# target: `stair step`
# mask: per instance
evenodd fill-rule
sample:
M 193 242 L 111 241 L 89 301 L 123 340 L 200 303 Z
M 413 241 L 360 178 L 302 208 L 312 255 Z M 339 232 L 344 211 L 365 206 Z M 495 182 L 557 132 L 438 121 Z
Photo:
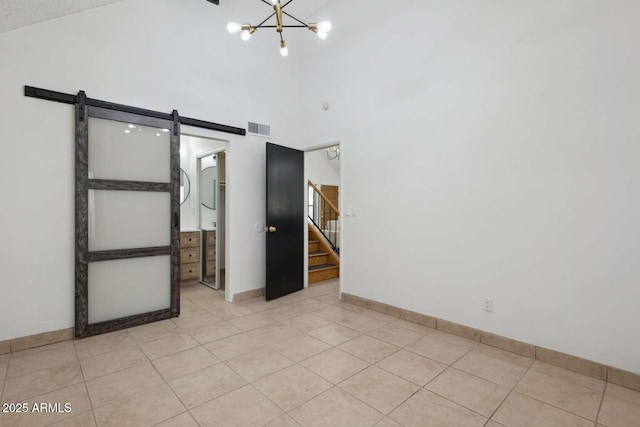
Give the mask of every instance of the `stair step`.
M 340 267 L 339 266 L 331 264 L 319 264 L 321 265 L 309 266 L 308 270 L 311 272 L 312 271 L 325 270 L 337 269 Z
M 318 241 L 310 240 L 308 243 L 308 251 L 311 252 L 315 252 L 319 250 L 320 248 L 319 246 L 320 242 Z
M 308 260 L 308 266 L 310 267 L 320 265 L 325 265 L 329 263 L 329 254 L 325 252 L 318 251 L 309 253 Z
M 309 266 L 308 277 L 308 283 L 311 284 L 326 280 L 333 279 L 339 277 L 339 266 L 330 264 L 324 264 L 316 266 Z
M 328 253 L 327 252 L 319 251 L 312 251 L 314 252 L 309 252 L 308 255 L 310 257 L 315 257 L 319 256 L 328 255 Z

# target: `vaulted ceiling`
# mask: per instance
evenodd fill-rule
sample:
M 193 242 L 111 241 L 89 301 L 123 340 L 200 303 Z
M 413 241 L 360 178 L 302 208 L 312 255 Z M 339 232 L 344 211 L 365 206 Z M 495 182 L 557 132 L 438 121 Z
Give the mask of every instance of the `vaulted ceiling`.
M 232 17 L 239 22 L 243 22 L 255 24 L 259 23 L 273 12 L 268 4 L 266 4 L 260 0 L 220 0 L 220 5 L 228 10 L 227 16 Z M 296 0 L 286 7 L 285 11 L 302 20 L 306 20 L 323 6 L 332 0 Z M 285 16 L 284 19 L 285 23 L 292 19 Z M 283 5 L 288 1 L 282 1 Z M 296 24 L 292 20 L 291 24 Z
M 0 32 L 3 32 L 49 20 L 76 13 L 86 10 L 118 2 L 123 0 L 0 0 Z
M 97 7 L 119 2 L 124 0 L 0 0 L 0 33 L 26 26 L 80 12 Z M 233 16 L 237 21 L 256 23 L 261 21 L 271 13 L 269 6 L 259 0 L 220 0 L 221 6 L 210 5 L 214 7 L 224 7 L 228 11 L 226 16 Z M 331 0 L 297 0 L 287 7 L 287 11 L 300 19 L 306 19 Z

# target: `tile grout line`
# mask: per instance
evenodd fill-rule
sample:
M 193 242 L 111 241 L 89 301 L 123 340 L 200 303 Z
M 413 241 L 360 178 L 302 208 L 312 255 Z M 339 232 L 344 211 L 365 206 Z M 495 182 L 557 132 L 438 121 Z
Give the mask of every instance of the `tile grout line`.
M 378 363 L 398 353 L 403 350 L 426 359 L 429 361 L 447 366 L 443 371 L 437 374 L 436 377 L 438 376 L 452 365 L 446 365 L 446 364 L 418 353 L 406 348 L 407 347 L 412 344 L 430 334 L 427 334 L 409 343 L 402 347 L 397 351 L 389 355 L 377 362 L 372 365 L 376 366 L 381 369 L 394 375 L 398 376 L 398 377 L 417 385 L 422 388 L 432 381 L 435 377 L 431 379 L 424 385 L 417 384 L 412 381 L 398 375 L 381 366 L 378 365 Z
M 35 398 L 45 394 L 53 393 L 66 388 L 80 384 L 80 381 L 75 383 L 69 384 L 35 395 L 30 395 L 26 397 L 19 399 L 21 401 Z M 34 374 L 34 373 L 43 371 L 47 369 L 51 369 L 58 368 L 70 365 L 76 363 L 79 365 L 79 360 L 74 362 L 69 362 L 65 363 L 55 366 L 49 368 L 41 369 L 17 377 L 11 378 L 11 380 Z M 3 389 L 3 399 L 4 397 L 4 391 L 7 391 Z M 6 379 L 5 382 L 6 383 L 8 379 Z
M 160 375 L 163 380 L 167 385 L 171 391 L 176 397 L 180 402 L 195 422 L 200 426 L 200 424 L 192 412 L 192 410 L 209 403 L 217 399 L 233 392 L 249 384 L 248 382 L 239 387 L 229 391 L 195 406 L 193 408 L 189 408 L 183 400 L 174 390 L 168 381 L 167 381 Z M 220 362 L 202 369 L 200 370 L 208 369 L 214 366 L 221 364 L 225 365 L 229 369 L 238 375 L 232 368 L 226 365 L 225 361 L 218 359 Z M 180 379 L 199 371 L 195 371 L 190 373 L 174 379 L 172 381 Z M 215 357 L 209 350 L 200 345 L 204 350 L 209 352 Z M 245 382 L 244 377 L 240 376 Z M 161 421 L 163 422 L 167 420 Z
M 421 389 L 435 394 L 448 401 L 477 414 L 483 417 L 483 418 L 487 418 L 486 416 L 481 414 L 476 411 L 461 404 L 452 400 L 447 397 L 443 396 L 436 392 L 426 388 L 431 382 L 433 382 L 442 375 L 449 369 L 457 369 L 453 367 L 454 364 L 475 349 L 475 348 L 468 351 L 457 359 L 441 372 L 425 384 Z
M 190 413 L 188 411 L 188 409 L 185 410 L 185 411 L 159 422 L 151 425 L 150 427 L 156 427 L 168 421 L 178 417 L 184 414 Z M 195 423 L 199 425 L 197 422 Z
M 609 382 L 605 382 L 605 386 L 602 392 L 602 396 L 601 399 L 596 416 L 594 425 L 597 425 L 599 420 L 600 414 L 604 401 L 605 396 L 608 386 Z
M 126 334 L 135 344 L 128 347 L 135 347 L 145 356 L 146 360 L 145 362 L 141 362 L 125 368 L 121 369 L 90 379 L 89 382 L 100 378 L 103 378 L 109 375 L 120 373 L 128 369 L 136 367 L 145 363 L 149 363 L 155 370 L 155 367 L 152 362 L 136 340 L 131 336 L 129 332 L 131 328 L 123 330 L 125 335 Z M 106 406 L 119 398 L 121 396 L 117 396 L 104 402 L 100 407 Z M 97 357 L 116 352 L 121 350 L 110 351 L 97 355 L 96 355 L 90 357 Z M 87 388 L 87 391 L 95 417 L 95 409 L 100 408 L 93 408 L 93 402 Z M 148 387 L 137 391 L 135 393 L 131 393 L 131 395 L 145 391 L 152 387 Z M 79 356 L 78 357 L 78 361 L 80 365 L 81 370 L 84 380 L 84 371 L 83 371 Z M 87 380 L 85 379 L 85 385 L 87 384 Z M 164 380 L 161 375 L 160 377 L 163 381 Z
M 7 368 L 5 379 L 5 381 L 11 380 L 34 374 L 41 371 L 48 369 L 52 369 L 68 365 L 75 362 L 79 363 L 79 359 L 76 351 L 76 360 L 56 364 L 48 367 L 40 368 L 27 372 L 17 376 L 9 377 L 9 365 Z M 47 350 L 42 351 L 34 354 L 42 353 Z M 28 356 L 22 356 L 18 358 L 31 356 L 30 355 L 26 355 Z M 75 350 L 75 343 L 74 346 L 74 352 Z
M 475 346 L 463 354 L 450 364 L 443 364 L 447 366 L 447 367 L 429 381 L 417 391 L 414 394 L 414 395 L 423 390 L 436 395 L 456 405 L 472 412 L 484 418 L 488 418 L 485 415 L 481 414 L 476 411 L 465 406 L 435 392 L 426 388 L 430 383 L 434 381 L 442 375 L 449 369 L 457 369 L 452 367 L 455 363 L 474 350 L 478 346 Z M 433 360 L 432 358 L 428 360 Z M 437 363 L 442 363 L 441 361 Z M 403 403 L 407 401 L 405 400 Z M 489 420 L 490 418 L 486 419 Z
M 249 385 L 253 386 L 255 388 L 252 381 L 249 381 L 241 375 L 224 361 L 221 360 L 219 364 L 215 364 L 217 365 L 222 364 L 232 371 L 242 379 L 246 383 L 234 389 L 219 395 L 214 398 L 208 400 L 193 407 L 193 408 L 189 409 L 183 401 L 178 397 L 179 401 L 180 400 L 190 413 L 193 410 L 209 403 L 215 400 L 217 400 L 223 397 L 236 391 Z M 275 373 L 287 368 L 283 368 L 272 373 Z M 173 390 L 170 385 L 169 386 L 173 392 Z M 194 419 L 196 417 L 191 414 Z M 244 354 L 249 354 L 248 352 Z M 260 379 L 265 377 L 261 377 Z M 260 390 L 257 391 L 260 392 Z M 207 369 L 209 368 L 204 368 Z M 179 377 L 182 378 L 184 377 Z
M 493 412 L 489 417 L 489 420 L 492 420 L 494 415 L 495 415 L 502 406 L 515 390 L 516 387 L 531 369 L 535 361 L 535 359 L 533 359 L 533 361 L 525 371 L 518 379 L 511 388 L 505 397 L 502 401 L 496 408 Z
M 156 372 L 163 382 L 163 383 L 168 389 L 171 393 L 182 405 L 186 412 L 188 412 L 189 411 L 187 407 L 171 387 L 168 382 L 164 377 L 158 370 L 154 363 L 153 362 L 140 346 L 140 349 L 147 358 L 148 361 Z M 167 418 L 155 424 L 159 424 L 168 420 L 175 417 L 179 416 L 182 412 L 180 414 Z M 196 347 L 198 346 L 195 346 L 188 349 L 182 351 L 186 351 Z M 181 352 L 176 352 L 178 353 L 173 353 L 176 354 Z
M 262 423 L 263 426 L 267 424 L 284 415 L 288 415 L 288 411 L 287 411 L 282 408 L 268 396 L 262 392 L 259 388 L 254 385 L 253 382 L 248 382 L 250 383 L 246 384 L 250 386 L 262 396 L 264 397 L 276 407 L 282 411 L 282 414 L 281 414 L 276 417 L 271 419 L 263 424 Z
M 586 421 L 595 423 L 595 421 L 584 417 L 584 416 L 579 415 L 562 408 L 559 407 L 547 402 L 545 402 L 535 397 L 533 397 L 527 394 L 521 393 L 516 390 L 512 390 L 517 393 L 521 394 L 524 396 L 537 401 L 541 403 L 552 407 L 562 412 L 579 418 Z
M 246 382 L 243 386 L 228 392 L 215 398 L 201 404 L 193 408 L 194 409 L 203 405 L 209 403 L 222 397 L 226 395 L 249 385 L 255 390 L 271 402 L 285 414 L 288 414 L 289 411 L 286 411 L 270 398 L 266 395 L 259 389 L 255 386 L 254 381 L 249 381 L 241 375 L 234 369 L 226 363 L 226 360 L 220 360 L 220 363 L 224 364 L 226 367 L 232 371 Z M 266 345 L 261 349 L 268 348 L 272 350 L 286 358 L 294 363 L 284 368 L 280 369 L 262 377 L 257 379 L 256 382 L 260 379 L 276 373 L 295 365 L 297 365 L 305 369 L 300 363 L 290 359 L 272 347 L 272 344 L 267 344 L 261 341 L 261 343 Z M 267 325 L 265 325 L 245 331 L 240 330 L 237 334 L 232 335 L 247 334 L 251 331 Z M 286 318 L 269 324 L 280 324 L 284 326 L 289 326 L 282 322 L 290 319 Z M 322 392 L 312 397 L 306 401 L 297 406 L 299 406 L 314 398 L 323 393 Z M 305 314 L 305 312 L 300 312 L 290 318 Z M 332 385 L 331 386 L 330 389 L 335 386 L 332 383 L 324 378 L 323 379 Z M 190 409 L 186 409 L 194 419 L 195 419 Z M 263 310 L 261 311 L 257 311 L 251 314 L 256 314 L 267 310 Z M 245 316 L 241 316 L 234 318 L 237 319 L 243 317 L 249 316 L 250 314 L 248 314 Z M 242 356 L 245 354 L 249 354 L 250 352 L 235 356 L 238 357 Z M 204 348 L 204 344 L 199 344 L 200 346 Z M 290 304 L 293 304 L 300 301 L 295 301 Z M 209 353 L 213 354 L 209 350 L 205 348 Z M 286 303 L 280 306 L 281 307 L 287 305 Z M 274 307 L 275 310 L 279 307 Z M 303 334 L 305 332 L 299 331 Z M 219 341 L 215 340 L 211 342 Z M 224 337 L 220 339 L 227 338 Z M 233 326 L 232 324 L 229 325 Z M 321 340 L 318 341 L 322 342 Z M 322 378 L 321 376 L 318 377 Z
M 261 379 L 275 374 L 296 365 L 311 372 L 312 373 L 332 385 L 327 389 L 317 394 L 303 402 L 299 404 L 290 410 L 286 411 L 255 386 L 253 381 L 248 383 L 275 405 L 279 408 L 284 411 L 285 414 L 290 416 L 289 413 L 300 406 L 329 391 L 333 388 L 337 389 L 348 394 L 372 409 L 379 413 L 383 413 L 370 405 L 362 401 L 358 398 L 350 393 L 340 388 L 339 385 L 344 382 L 374 365 L 350 353 L 346 352 L 345 353 L 351 356 L 368 364 L 367 366 L 339 382 L 340 383 L 335 384 L 326 378 L 310 369 L 305 367 L 300 363 L 302 362 L 316 356 L 334 349 L 341 351 L 345 351 L 338 348 L 338 346 L 364 335 L 364 334 L 359 335 L 355 337 L 337 345 L 333 345 L 321 340 L 306 333 L 307 332 L 299 331 L 304 334 L 314 339 L 329 345 L 331 346 L 330 348 L 315 354 L 311 356 L 300 361 L 294 361 L 294 364 L 289 366 L 273 372 L 267 375 L 256 380 L 257 381 Z M 282 356 L 287 357 L 286 355 L 271 347 L 272 344 L 267 346 Z M 330 324 L 335 324 L 341 326 L 337 322 L 318 316 L 319 317 L 330 322 Z M 400 350 L 399 348 L 396 352 Z M 353 331 L 360 332 L 355 330 Z M 230 369 L 234 369 L 230 367 Z M 382 415 L 386 416 L 385 414 Z
M 460 357 L 439 374 L 428 382 L 423 388 L 424 389 L 437 395 L 455 404 L 471 411 L 478 414 L 483 417 L 487 418 L 487 422 L 485 424 L 489 422 L 498 410 L 507 399 L 520 381 L 526 374 L 533 365 L 532 362 L 529 366 L 510 390 L 500 404 L 496 408 L 489 417 L 479 413 L 476 411 L 461 404 L 451 400 L 446 397 L 426 388 L 427 385 L 434 381 L 441 375 L 449 369 L 454 369 L 460 371 L 477 378 L 491 383 L 501 387 L 507 388 L 503 385 L 495 383 L 494 382 L 476 375 L 454 367 L 455 363 L 478 348 L 481 343 L 480 343 Z
M 476 378 L 486 381 L 498 386 L 511 390 L 515 387 L 522 377 L 524 377 L 533 364 L 532 362 L 526 369 L 524 373 L 519 377 L 514 386 L 510 388 L 502 384 L 497 383 L 489 379 L 480 376 L 455 366 L 451 365 L 451 369 L 452 368 L 465 373 Z M 518 365 L 495 358 L 491 356 L 486 356 L 491 358 L 514 366 L 518 366 Z M 524 355 L 520 357 L 525 357 Z M 467 353 L 468 354 L 471 352 Z M 526 358 L 529 359 L 531 358 Z
M 84 387 L 90 407 L 90 411 L 92 416 L 92 418 L 96 426 L 98 425 L 96 417 L 94 410 L 93 403 L 91 399 L 91 397 L 89 393 L 87 384 L 84 371 L 77 349 L 75 339 L 73 343 L 76 355 L 80 368 L 81 374 L 83 379 L 83 383 Z
M 590 422 L 594 422 L 594 426 L 598 421 L 591 420 L 580 415 L 574 413 L 550 403 L 541 400 L 536 397 L 532 396 L 528 394 L 522 393 L 516 390 L 515 389 L 524 377 L 531 369 L 533 367 L 533 363 L 531 366 L 514 386 L 512 392 L 515 392 L 541 403 L 550 406 L 563 412 Z M 568 371 L 570 371 L 566 369 L 560 368 Z M 511 393 L 508 394 L 511 395 Z M 544 375 L 546 374 L 541 374 Z M 571 381 L 566 381 L 569 382 Z M 578 384 L 573 384 L 576 385 Z M 587 387 L 582 387 L 585 388 Z
M 337 390 L 347 394 L 358 401 L 371 409 L 376 412 L 383 415 L 383 418 L 387 416 L 388 415 L 379 410 L 375 408 L 366 402 L 365 402 L 356 396 L 352 394 L 347 391 L 342 389 L 337 385 L 337 384 L 320 394 L 323 394 L 330 391 L 331 389 L 336 388 Z M 397 407 L 396 405 L 389 413 L 393 412 Z M 400 406 L 404 401 L 397 405 Z M 347 381 L 346 378 L 345 380 L 340 383 Z M 378 421 L 378 422 L 382 420 L 382 419 Z

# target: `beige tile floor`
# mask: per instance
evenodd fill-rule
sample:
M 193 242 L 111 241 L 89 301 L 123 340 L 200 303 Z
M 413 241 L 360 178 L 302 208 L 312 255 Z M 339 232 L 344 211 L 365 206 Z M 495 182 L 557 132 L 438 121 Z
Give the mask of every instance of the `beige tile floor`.
M 69 403 L 72 411 L 56 413 L 0 413 L 0 426 L 157 426 L 490 426 L 605 426 L 609 427 L 640 426 L 640 393 L 402 320 L 338 301 L 338 283 L 332 280 L 269 303 L 260 298 L 236 304 L 226 304 L 220 294 L 196 283 L 182 287 L 182 317 L 109 334 L 0 356 L 1 403 L 26 403 L 31 412 L 34 403 Z

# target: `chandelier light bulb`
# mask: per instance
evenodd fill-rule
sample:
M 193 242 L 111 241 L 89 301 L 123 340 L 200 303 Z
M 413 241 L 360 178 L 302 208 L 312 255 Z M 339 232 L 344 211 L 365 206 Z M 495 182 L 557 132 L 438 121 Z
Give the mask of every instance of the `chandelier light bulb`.
M 241 30 L 241 25 L 237 23 L 233 22 L 229 22 L 227 25 L 227 29 L 229 33 L 235 33 Z
M 322 21 L 317 24 L 317 28 L 319 32 L 329 33 L 332 29 L 332 25 L 331 22 L 327 21 Z
M 322 31 L 317 31 L 316 34 L 321 40 L 325 40 L 327 38 L 328 34 L 326 32 Z
M 281 56 L 286 57 L 288 56 L 289 52 L 288 47 L 287 47 L 285 42 L 283 40 L 280 45 L 280 52 Z
M 278 3 L 280 1 L 278 0 L 272 0 L 272 4 L 274 4 L 274 5 Z
M 251 34 L 249 30 L 243 30 L 241 34 L 241 39 L 244 41 L 248 41 L 251 37 L 252 34 Z

